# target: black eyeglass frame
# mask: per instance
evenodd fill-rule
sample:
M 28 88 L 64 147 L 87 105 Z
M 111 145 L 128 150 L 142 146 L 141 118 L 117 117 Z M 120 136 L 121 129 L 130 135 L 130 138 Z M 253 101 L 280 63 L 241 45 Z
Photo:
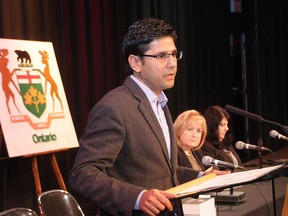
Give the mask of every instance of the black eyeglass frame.
M 160 59 L 168 59 L 170 55 L 171 56 L 173 57 L 177 60 L 178 60 L 182 59 L 183 55 L 183 52 L 181 51 L 177 51 L 177 52 L 169 54 L 167 53 L 163 54 L 165 53 L 161 53 L 157 55 L 150 55 L 142 54 L 137 56 L 147 57 L 150 57 Z

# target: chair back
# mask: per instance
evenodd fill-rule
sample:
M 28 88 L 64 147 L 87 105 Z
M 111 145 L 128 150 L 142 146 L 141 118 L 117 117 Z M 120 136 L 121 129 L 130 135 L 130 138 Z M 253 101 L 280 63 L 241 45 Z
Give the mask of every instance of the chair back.
M 41 193 L 38 197 L 38 203 L 42 216 L 84 216 L 84 214 L 81 208 L 76 200 L 73 196 L 73 195 L 66 191 L 58 189 L 54 189 L 56 190 L 51 190 Z
M 0 212 L 0 216 L 38 216 L 38 214 L 34 211 L 28 208 L 16 207 L 14 208 L 8 209 Z

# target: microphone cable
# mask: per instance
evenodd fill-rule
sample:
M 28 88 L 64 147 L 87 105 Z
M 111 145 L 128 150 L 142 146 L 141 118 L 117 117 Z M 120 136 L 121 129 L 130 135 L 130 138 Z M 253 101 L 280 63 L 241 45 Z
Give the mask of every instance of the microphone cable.
M 270 216 L 274 215 L 271 213 L 271 208 L 268 201 L 265 197 L 258 185 L 257 181 L 255 184 L 255 185 L 262 197 L 266 204 L 267 208 L 267 216 L 269 215 Z M 273 204 L 274 206 L 274 203 Z

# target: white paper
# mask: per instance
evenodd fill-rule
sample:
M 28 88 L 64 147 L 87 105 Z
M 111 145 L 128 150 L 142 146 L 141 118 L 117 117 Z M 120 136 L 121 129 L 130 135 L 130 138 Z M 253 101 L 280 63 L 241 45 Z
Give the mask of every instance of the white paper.
M 226 187 L 231 185 L 235 185 L 255 180 L 263 176 L 284 166 L 284 164 L 280 165 L 252 170 L 233 173 L 223 175 L 219 175 L 214 178 L 196 186 L 192 186 L 191 188 L 186 189 L 182 191 L 177 194 L 178 195 L 189 193 L 195 193 L 201 191 L 205 191 L 219 188 Z

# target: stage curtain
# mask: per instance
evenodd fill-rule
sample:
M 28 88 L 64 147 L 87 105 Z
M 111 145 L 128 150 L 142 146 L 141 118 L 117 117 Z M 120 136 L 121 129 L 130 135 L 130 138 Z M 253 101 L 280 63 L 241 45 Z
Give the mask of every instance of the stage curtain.
M 70 0 L 1 0 L 0 5 L 0 37 L 16 39 L 44 41 L 51 41 L 54 47 L 62 79 L 78 138 L 83 134 L 88 114 L 93 105 L 108 91 L 122 84 L 126 76 L 126 72 L 121 53 L 123 36 L 129 25 L 139 19 L 150 16 L 163 19 L 173 25 L 177 31 L 178 37 L 178 49 L 183 51 L 184 55 L 182 60 L 178 62 L 178 72 L 174 88 L 165 92 L 169 99 L 168 103 L 174 120 L 180 112 L 188 109 L 196 109 L 203 113 L 208 106 L 216 104 L 222 106 L 228 104 L 243 108 L 243 95 L 247 93 L 248 99 L 248 110 L 261 115 L 265 118 L 286 125 L 288 120 L 287 72 L 288 52 L 288 34 L 287 1 L 276 0 L 272 2 L 267 0 L 242 0 L 243 8 L 243 14 L 231 16 L 230 9 L 230 1 L 226 0 L 91 0 L 84 1 Z M 27 207 L 37 210 L 35 191 L 30 158 L 10 158 L 0 160 L 0 210 L 18 206 Z M 250 127 L 249 135 L 251 143 L 256 145 L 260 139 L 264 145 L 274 149 L 280 148 L 284 143 L 269 138 L 268 133 L 273 127 L 249 120 Z M 244 33 L 246 40 L 245 48 L 247 60 L 247 89 L 242 89 L 242 64 L 240 55 L 232 57 L 230 35 Z M 43 191 L 59 187 L 55 178 L 47 156 L 38 156 L 39 168 Z M 68 187 L 68 176 L 78 149 L 72 149 L 67 151 L 56 154 L 63 177 Z M 243 118 L 232 115 L 231 129 L 235 135 L 235 139 L 244 140 Z M 250 158 L 250 153 L 240 152 L 241 156 L 246 160 Z M 239 52 L 239 45 L 236 40 L 235 45 Z M 0 43 L 0 49 L 6 46 Z

